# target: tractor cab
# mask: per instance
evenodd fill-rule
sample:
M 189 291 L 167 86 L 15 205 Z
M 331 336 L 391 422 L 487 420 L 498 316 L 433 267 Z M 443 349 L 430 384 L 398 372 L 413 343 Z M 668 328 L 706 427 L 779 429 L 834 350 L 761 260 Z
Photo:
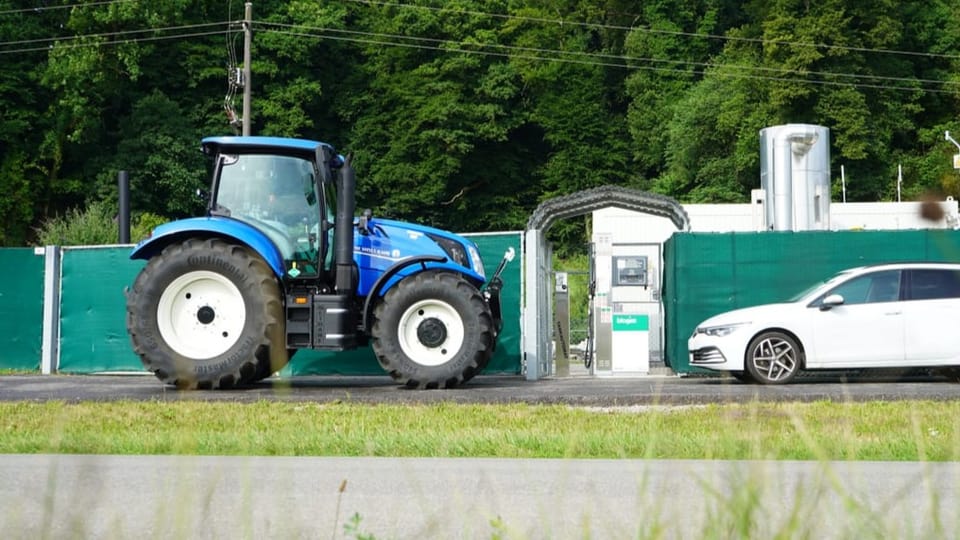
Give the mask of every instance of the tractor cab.
M 250 225 L 267 236 L 276 247 L 283 261 L 284 276 L 288 278 L 330 278 L 332 274 L 336 192 L 331 170 L 323 171 L 318 170 L 315 148 L 303 149 L 291 147 L 288 139 L 283 148 L 278 147 L 279 139 L 265 138 L 250 138 L 241 145 L 233 143 L 231 138 L 218 137 L 203 140 L 204 151 L 215 156 L 213 184 L 208 212 L 213 216 L 229 217 Z M 332 168 L 342 166 L 342 160 L 338 156 L 321 166 Z

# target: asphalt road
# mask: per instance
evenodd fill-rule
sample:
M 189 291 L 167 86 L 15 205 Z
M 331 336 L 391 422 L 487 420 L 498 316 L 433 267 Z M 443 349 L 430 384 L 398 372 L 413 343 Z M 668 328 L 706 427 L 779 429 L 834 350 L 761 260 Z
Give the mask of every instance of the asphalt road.
M 26 375 L 0 376 L 0 401 L 29 400 L 99 401 L 120 400 L 196 400 L 248 402 L 266 400 L 328 402 L 336 401 L 366 403 L 504 403 L 559 404 L 594 406 L 673 405 L 760 401 L 764 402 L 794 401 L 949 400 L 960 398 L 960 385 L 938 376 L 892 372 L 871 372 L 863 374 L 829 374 L 805 376 L 790 384 L 775 386 L 746 384 L 731 378 L 658 376 L 628 378 L 612 377 L 600 378 L 583 376 L 549 377 L 530 382 L 521 376 L 479 376 L 460 388 L 441 390 L 408 390 L 397 385 L 387 376 L 346 377 L 336 376 L 310 376 L 268 380 L 246 388 L 224 391 L 180 391 L 161 383 L 151 375 Z

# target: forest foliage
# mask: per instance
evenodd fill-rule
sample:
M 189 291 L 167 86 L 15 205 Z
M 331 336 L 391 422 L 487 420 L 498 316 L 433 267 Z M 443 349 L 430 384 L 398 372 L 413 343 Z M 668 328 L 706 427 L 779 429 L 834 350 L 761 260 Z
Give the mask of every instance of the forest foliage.
M 257 0 L 253 1 L 252 133 L 323 140 L 354 156 L 358 174 L 358 205 L 380 215 L 467 232 L 519 230 L 542 200 L 609 183 L 673 196 L 682 202 L 745 202 L 759 183 L 759 129 L 776 124 L 807 123 L 830 127 L 834 201 L 840 198 L 839 169 L 845 167 L 847 201 L 895 201 L 898 165 L 903 168 L 902 199 L 915 200 L 928 193 L 960 198 L 960 176 L 953 166 L 954 146 L 943 137 L 946 130 L 960 131 L 960 12 L 951 0 L 641 0 Z M 230 70 L 241 64 L 243 2 L 199 0 L 0 0 L 0 229 L 0 246 L 35 243 L 44 223 L 92 205 L 116 205 L 118 170 L 131 172 L 134 212 L 179 219 L 203 210 L 194 193 L 208 182 L 198 140 L 204 136 L 235 133 L 224 112 L 225 101 L 241 111 L 238 91 L 228 84 Z M 559 239 L 569 246 L 585 240 L 582 229 L 560 226 Z

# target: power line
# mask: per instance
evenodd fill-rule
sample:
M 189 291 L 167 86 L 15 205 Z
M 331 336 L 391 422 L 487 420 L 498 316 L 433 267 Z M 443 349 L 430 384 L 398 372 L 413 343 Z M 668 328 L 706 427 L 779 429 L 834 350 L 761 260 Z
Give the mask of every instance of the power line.
M 186 30 L 198 28 L 205 28 L 215 26 L 222 26 L 230 23 L 220 22 L 215 23 L 203 23 L 188 25 L 130 30 L 117 31 L 113 32 L 46 38 L 0 42 L 0 47 L 16 45 L 24 45 L 78 40 L 86 38 L 104 38 L 115 37 L 133 34 L 140 34 L 150 32 L 161 32 L 177 30 Z M 20 51 L 14 50 L 1 52 L 23 52 L 36 49 L 22 49 Z
M 134 38 L 115 41 L 84 43 L 71 43 L 68 41 L 75 41 L 84 36 L 68 39 L 67 42 L 57 42 L 55 47 L 68 49 L 88 47 L 110 46 L 134 43 L 158 41 L 216 35 L 222 35 L 226 33 L 226 30 L 214 30 L 216 31 L 187 33 L 171 35 Z M 50 51 L 54 44 L 43 47 L 25 48 L 6 50 L 0 50 L 0 55 L 44 51 Z
M 53 6 L 40 6 L 32 8 L 13 9 L 0 11 L 0 15 L 23 13 L 40 13 L 46 11 L 50 11 L 75 8 L 80 8 L 131 2 L 136 0 L 102 0 L 104 1 L 87 2 Z
M 844 51 L 902 55 L 950 59 L 960 59 L 960 55 L 945 54 L 836 45 L 818 43 L 770 40 L 759 38 L 750 38 L 702 33 L 662 30 L 646 27 L 627 26 L 584 22 L 572 20 L 543 18 L 468 10 L 456 10 L 444 7 L 421 6 L 374 0 L 343 0 L 353 3 L 420 10 L 425 10 L 443 12 L 454 14 L 462 14 L 549 24 L 562 26 L 564 25 L 613 30 L 637 31 L 646 33 L 750 43 L 765 45 L 778 45 Z
M 699 66 L 705 68 L 714 68 L 777 73 L 876 80 L 898 82 L 937 84 L 948 86 L 960 86 L 960 82 L 902 77 L 895 77 L 867 74 L 859 74 L 817 71 L 802 71 L 762 66 L 749 66 L 737 64 L 722 64 L 716 63 L 665 59 L 649 57 L 638 57 L 581 51 L 568 51 L 553 49 L 512 46 L 494 43 L 478 43 L 392 34 L 387 34 L 328 28 L 315 28 L 279 23 L 258 23 L 262 26 L 271 26 L 333 32 L 403 40 L 420 41 L 434 43 L 489 47 L 527 52 L 584 56 L 636 62 L 647 62 L 667 64 Z
M 258 22 L 257 26 L 266 31 L 303 37 L 461 53 L 524 59 L 538 61 L 553 61 L 670 73 L 704 75 L 707 69 L 714 69 L 718 75 L 749 79 L 865 88 L 954 93 L 955 89 L 937 89 L 913 85 L 939 85 L 943 87 L 960 87 L 958 82 L 925 79 L 817 71 L 802 71 L 770 67 L 677 60 L 541 48 L 523 47 L 491 43 L 469 43 L 460 41 L 319 27 L 310 27 L 280 23 Z M 121 31 L 65 37 L 0 42 L 0 47 L 46 43 L 48 46 L 0 50 L 0 55 L 48 50 L 55 42 L 58 47 L 71 48 L 109 44 L 143 42 L 225 34 L 229 43 L 231 21 Z M 83 38 L 112 38 L 147 33 L 207 28 L 224 25 L 224 30 L 132 38 L 114 42 L 74 43 Z M 846 78 L 850 82 L 802 79 L 788 75 Z M 420 7 L 363 0 L 347 0 L 362 3 L 404 7 Z M 633 65 L 640 63 L 650 63 L 692 67 L 694 69 Z M 474 46 L 511 51 L 506 53 L 468 48 Z M 908 84 L 904 85 L 872 84 L 864 81 L 875 81 Z M 304 32 L 283 31 L 276 28 L 300 29 Z M 359 36 L 354 38 L 330 35 L 331 33 Z M 130 0 L 112 0 L 101 4 L 125 2 Z M 757 75 L 763 72 L 781 76 Z M 409 42 L 427 43 L 432 45 L 414 44 Z
M 948 81 L 828 72 L 805 72 L 775 68 L 674 60 L 562 50 L 513 46 L 498 44 L 479 44 L 440 39 L 325 28 L 296 27 L 309 32 L 295 32 L 287 30 L 278 30 L 274 27 L 291 28 L 296 26 L 280 23 L 257 23 L 265 31 L 304 37 L 440 51 L 546 61 L 551 61 L 684 74 L 705 74 L 708 68 L 742 73 L 730 73 L 716 72 L 720 75 L 751 79 L 868 88 L 953 93 L 949 91 L 905 85 L 885 85 L 862 82 L 871 80 L 919 84 L 931 84 L 960 87 L 960 83 Z M 801 79 L 794 77 L 765 76 L 743 73 L 748 71 L 770 72 L 774 74 L 848 78 L 853 80 L 849 82 Z M 642 62 L 688 66 L 695 66 L 693 70 L 665 67 L 634 65 Z M 463 46 L 488 47 L 510 51 L 505 53 L 472 49 Z M 350 37 L 329 35 L 324 32 L 357 36 L 362 37 Z

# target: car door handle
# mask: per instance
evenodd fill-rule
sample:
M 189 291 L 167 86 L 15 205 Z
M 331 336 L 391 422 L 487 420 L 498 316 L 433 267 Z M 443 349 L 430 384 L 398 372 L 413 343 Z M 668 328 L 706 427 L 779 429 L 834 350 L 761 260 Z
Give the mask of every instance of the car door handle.
M 894 311 L 892 312 L 888 312 L 883 315 L 887 315 L 890 316 L 895 315 L 899 315 L 903 312 L 901 311 Z

